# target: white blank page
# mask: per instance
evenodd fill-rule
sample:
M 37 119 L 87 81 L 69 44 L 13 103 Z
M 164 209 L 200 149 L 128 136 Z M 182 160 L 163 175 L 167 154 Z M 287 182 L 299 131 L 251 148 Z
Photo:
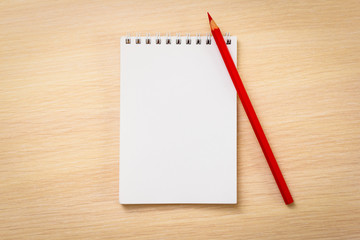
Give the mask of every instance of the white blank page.
M 185 44 L 186 37 L 181 37 L 181 44 L 175 44 L 175 37 L 171 38 L 171 44 L 165 44 L 165 37 L 161 37 L 161 44 L 155 44 L 155 37 L 151 38 L 151 44 L 145 44 L 145 37 L 141 38 L 141 44 L 135 44 L 134 36 L 129 44 L 125 44 L 125 38 L 121 38 L 120 67 L 120 151 L 119 197 L 121 204 L 179 204 L 184 203 L 235 204 L 237 200 L 237 96 L 233 85 L 214 40 L 209 45 L 205 44 L 206 38 L 202 37 L 200 46 L 195 43 L 196 38 L 191 36 L 191 44 Z M 232 42 L 228 46 L 235 63 L 237 58 L 237 37 L 231 37 Z

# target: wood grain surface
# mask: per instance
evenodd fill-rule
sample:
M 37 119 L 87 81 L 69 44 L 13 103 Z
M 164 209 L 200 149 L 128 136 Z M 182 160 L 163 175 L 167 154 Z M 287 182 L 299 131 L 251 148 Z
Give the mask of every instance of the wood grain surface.
M 8 1 L 0 1 L 0 239 L 360 239 L 360 151 L 360 1 L 195 1 L 191 0 L 173 1 Z M 238 101 L 238 205 L 156 205 L 122 206 L 118 202 L 119 110 L 119 50 L 119 38 L 127 33 L 209 33 L 209 26 L 206 11 L 210 12 L 222 30 L 238 37 L 238 68 L 295 200 L 295 204 L 289 207 L 285 206 L 246 116 Z

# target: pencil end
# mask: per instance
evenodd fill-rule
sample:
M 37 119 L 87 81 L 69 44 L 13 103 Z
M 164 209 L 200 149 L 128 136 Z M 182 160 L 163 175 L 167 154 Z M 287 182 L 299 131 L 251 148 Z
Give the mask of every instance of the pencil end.
M 209 20 L 210 23 L 212 19 L 212 18 L 209 13 L 208 11 L 207 13 Z
M 215 30 L 213 29 L 218 29 L 218 27 L 208 12 L 207 12 L 209 20 L 210 28 L 211 26 L 211 31 Z

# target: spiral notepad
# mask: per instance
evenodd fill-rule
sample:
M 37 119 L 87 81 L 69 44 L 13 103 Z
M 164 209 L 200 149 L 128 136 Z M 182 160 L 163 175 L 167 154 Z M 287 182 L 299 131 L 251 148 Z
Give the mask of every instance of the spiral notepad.
M 213 38 L 209 35 L 205 36 L 148 36 L 122 37 L 120 47 L 120 159 L 119 196 L 121 204 L 180 204 L 184 203 L 233 204 L 237 203 L 237 150 L 237 94 Z M 227 35 L 225 39 L 235 63 L 237 59 L 237 38 Z

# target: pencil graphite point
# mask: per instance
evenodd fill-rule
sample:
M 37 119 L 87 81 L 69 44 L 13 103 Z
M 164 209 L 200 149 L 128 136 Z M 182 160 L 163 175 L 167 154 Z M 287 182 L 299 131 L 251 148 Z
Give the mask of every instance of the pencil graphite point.
M 212 18 L 209 13 L 208 11 L 207 14 L 209 19 L 209 23 L 212 19 Z
M 208 16 L 211 29 L 211 30 L 218 29 L 218 27 L 208 12 L 207 11 Z

